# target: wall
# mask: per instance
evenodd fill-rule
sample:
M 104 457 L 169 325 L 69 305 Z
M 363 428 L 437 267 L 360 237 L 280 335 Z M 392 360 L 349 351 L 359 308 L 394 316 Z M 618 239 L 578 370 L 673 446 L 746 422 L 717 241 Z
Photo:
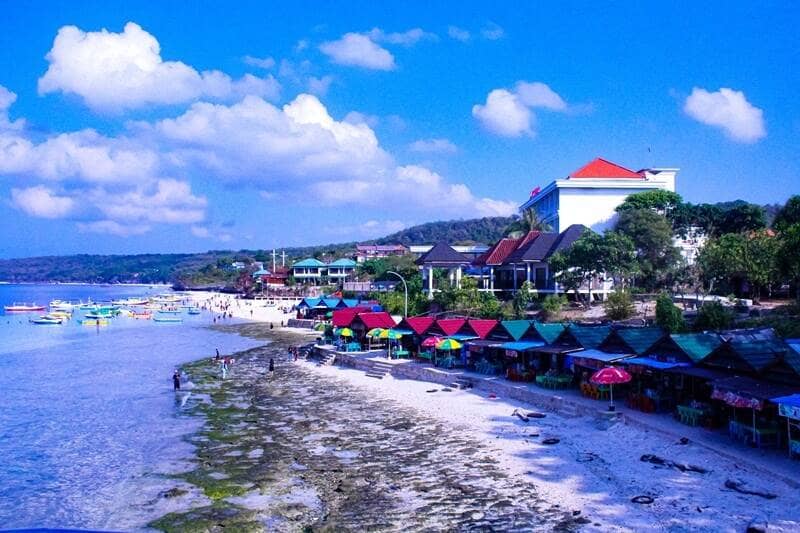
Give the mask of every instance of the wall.
M 601 189 L 579 188 L 560 188 L 559 211 L 559 227 L 553 231 L 563 231 L 572 224 L 582 224 L 597 232 L 602 232 L 613 227 L 617 218 L 615 208 L 622 203 L 629 195 L 651 190 L 653 187 L 643 187 L 641 188 L 613 188 Z

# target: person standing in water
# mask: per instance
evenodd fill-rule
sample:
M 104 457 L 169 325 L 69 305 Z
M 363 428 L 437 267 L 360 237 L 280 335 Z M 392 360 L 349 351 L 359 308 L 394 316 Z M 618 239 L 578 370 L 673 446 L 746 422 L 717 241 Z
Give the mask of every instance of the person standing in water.
M 270 382 L 273 379 L 274 375 L 274 369 L 275 371 L 274 364 L 274 359 L 270 357 L 268 369 L 269 374 L 269 378 Z
M 172 377 L 173 381 L 174 391 L 179 391 L 181 387 L 180 378 L 180 374 L 178 370 L 176 369 Z

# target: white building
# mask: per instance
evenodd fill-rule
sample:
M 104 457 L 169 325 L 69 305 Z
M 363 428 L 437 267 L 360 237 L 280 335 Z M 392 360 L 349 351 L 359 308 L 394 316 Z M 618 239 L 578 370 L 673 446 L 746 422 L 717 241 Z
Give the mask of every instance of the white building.
M 616 218 L 615 208 L 623 202 L 629 195 L 650 190 L 662 190 L 675 191 L 675 177 L 679 169 L 675 168 L 657 168 L 634 171 L 600 158 L 597 158 L 565 178 L 555 180 L 543 188 L 537 187 L 533 190 L 529 199 L 521 206 L 521 210 L 534 209 L 541 220 L 551 226 L 551 231 L 559 233 L 572 225 L 581 224 L 597 232 L 601 232 L 614 226 Z

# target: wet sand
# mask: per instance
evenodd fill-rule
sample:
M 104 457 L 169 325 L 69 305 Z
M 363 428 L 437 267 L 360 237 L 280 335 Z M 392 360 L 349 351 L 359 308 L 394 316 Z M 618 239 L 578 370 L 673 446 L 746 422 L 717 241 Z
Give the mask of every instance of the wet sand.
M 227 380 L 222 382 L 217 364 L 207 359 L 184 367 L 194 385 L 189 401 L 190 411 L 207 419 L 204 428 L 190 440 L 197 448 L 196 469 L 177 477 L 201 489 L 205 497 L 200 499 L 181 483 L 171 495 L 194 506 L 185 512 L 171 513 L 150 525 L 159 529 L 221 531 L 225 529 L 300 531 L 362 531 L 449 530 L 470 531 L 550 529 L 572 529 L 585 519 L 541 502 L 532 483 L 505 471 L 489 449 L 472 440 L 469 434 L 433 418 L 421 416 L 417 411 L 378 400 L 351 386 L 325 378 L 286 359 L 286 345 L 297 342 L 297 336 L 273 332 L 271 345 L 239 353 Z M 269 381 L 266 370 L 270 356 L 276 360 L 276 375 Z

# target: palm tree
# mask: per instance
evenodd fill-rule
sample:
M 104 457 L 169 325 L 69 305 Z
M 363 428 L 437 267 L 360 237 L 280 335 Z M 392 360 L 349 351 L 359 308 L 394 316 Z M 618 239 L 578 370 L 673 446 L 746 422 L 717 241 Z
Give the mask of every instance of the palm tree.
M 518 238 L 532 231 L 548 232 L 552 230 L 552 225 L 542 221 L 537 212 L 533 209 L 528 209 L 523 212 L 521 217 L 508 226 L 506 230 L 507 235 L 512 238 Z

